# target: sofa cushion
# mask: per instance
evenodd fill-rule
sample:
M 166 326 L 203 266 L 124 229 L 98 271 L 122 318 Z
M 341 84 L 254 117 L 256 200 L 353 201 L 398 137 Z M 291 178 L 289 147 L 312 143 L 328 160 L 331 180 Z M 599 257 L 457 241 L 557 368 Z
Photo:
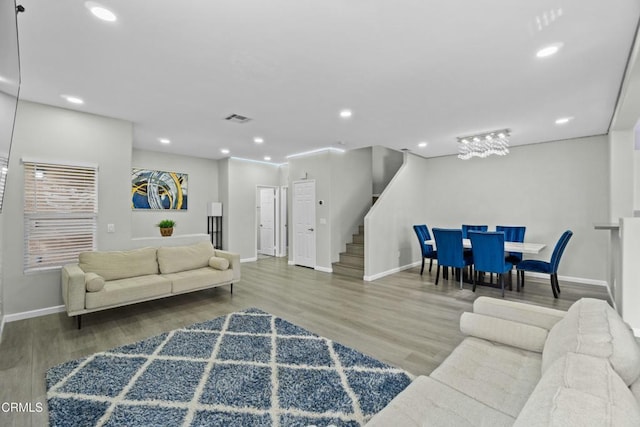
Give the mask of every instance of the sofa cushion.
M 163 274 L 168 274 L 205 267 L 209 265 L 210 258 L 216 254 L 212 245 L 209 241 L 203 241 L 192 245 L 171 247 L 160 247 L 157 251 L 157 255 L 160 272 Z
M 210 267 L 204 267 L 202 268 L 163 275 L 161 276 L 172 282 L 172 293 L 181 293 L 198 289 L 231 283 L 233 276 L 233 270 L 228 270 L 222 271 L 214 269 Z
M 515 418 L 524 406 L 540 377 L 541 354 L 498 344 L 472 337 L 468 337 L 456 348 L 442 364 L 431 373 L 431 377 L 492 408 L 505 413 Z
M 554 362 L 546 371 L 513 426 L 523 427 L 538 426 L 640 426 L 640 410 L 631 392 L 623 381 L 612 368 L 607 359 L 569 352 Z
M 171 282 L 159 275 L 148 275 L 111 281 L 107 281 L 102 291 L 86 293 L 86 309 L 93 309 L 101 307 L 118 306 L 163 296 L 169 296 L 171 293 Z
M 462 333 L 494 342 L 511 346 L 530 351 L 542 352 L 548 331 L 540 327 L 480 314 L 466 312 L 462 314 L 460 321 L 460 329 Z
M 511 426 L 515 419 L 498 410 L 491 408 L 468 396 L 456 390 L 429 377 L 419 376 L 410 385 L 393 399 L 382 411 L 377 414 L 367 423 L 367 427 L 410 426 L 420 427 L 425 426 L 471 426 L 488 427 Z
M 632 384 L 640 375 L 640 349 L 630 329 L 615 311 L 603 300 L 583 298 L 571 306 L 565 317 L 550 330 L 543 352 L 542 363 L 542 369 L 543 373 L 557 360 L 569 352 L 573 352 L 608 359 L 614 369 L 627 385 Z
M 228 269 L 230 264 L 228 260 L 224 258 L 214 256 L 209 259 L 209 266 L 212 268 L 223 271 Z
M 97 292 L 103 289 L 105 282 L 104 278 L 94 273 L 85 273 L 85 286 L 87 292 Z
M 86 273 L 95 273 L 101 276 L 107 281 L 115 280 L 145 275 L 158 274 L 158 266 L 156 258 L 156 249 L 150 247 L 126 251 L 101 251 L 83 252 L 79 254 L 79 267 Z

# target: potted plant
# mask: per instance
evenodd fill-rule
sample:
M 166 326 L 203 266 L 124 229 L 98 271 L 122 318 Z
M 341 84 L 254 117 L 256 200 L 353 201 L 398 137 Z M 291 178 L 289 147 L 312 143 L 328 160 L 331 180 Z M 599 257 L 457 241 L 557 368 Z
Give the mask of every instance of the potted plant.
M 161 236 L 166 237 L 171 236 L 173 232 L 173 228 L 176 224 L 175 220 L 165 219 L 161 221 L 156 225 L 160 228 Z

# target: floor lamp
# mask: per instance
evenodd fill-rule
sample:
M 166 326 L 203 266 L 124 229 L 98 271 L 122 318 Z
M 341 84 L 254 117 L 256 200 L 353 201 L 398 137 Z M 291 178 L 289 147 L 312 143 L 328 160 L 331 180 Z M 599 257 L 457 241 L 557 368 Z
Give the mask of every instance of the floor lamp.
M 207 225 L 207 231 L 211 238 L 211 242 L 215 249 L 222 249 L 222 203 L 218 202 L 211 202 L 207 207 L 207 214 L 208 218 Z

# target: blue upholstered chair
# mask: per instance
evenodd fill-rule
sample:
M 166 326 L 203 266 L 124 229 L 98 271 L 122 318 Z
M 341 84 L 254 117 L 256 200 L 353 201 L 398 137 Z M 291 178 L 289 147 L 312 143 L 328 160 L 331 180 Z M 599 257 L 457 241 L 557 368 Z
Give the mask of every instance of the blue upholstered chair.
M 514 242 L 524 242 L 524 239 L 526 230 L 526 226 L 501 226 L 499 225 L 495 227 L 497 232 L 504 232 L 505 237 L 505 241 Z M 522 261 L 522 253 L 518 252 L 508 252 L 506 256 L 505 260 L 515 265 L 521 261 Z
M 524 272 L 526 271 L 542 273 L 550 275 L 550 280 L 553 293 L 555 298 L 557 298 L 560 291 L 557 275 L 558 267 L 563 253 L 567 245 L 573 234 L 572 230 L 567 230 L 562 235 L 556 244 L 553 253 L 549 262 L 537 260 L 524 260 L 517 264 L 516 268 L 518 272 L 518 290 L 520 287 L 520 281 L 522 281 L 522 286 L 524 286 Z
M 413 228 L 416 234 L 419 241 L 420 246 L 422 255 L 422 265 L 420 273 L 422 276 L 424 269 L 425 263 L 425 259 L 430 259 L 429 268 L 429 272 L 431 272 L 432 268 L 433 259 L 437 259 L 437 251 L 434 250 L 432 245 L 426 245 L 424 241 L 431 240 L 431 236 L 428 229 L 427 225 L 421 224 L 423 225 L 413 225 Z
M 509 262 L 505 261 L 504 248 L 505 235 L 504 232 L 485 232 L 469 231 L 469 238 L 471 241 L 473 252 L 473 260 L 475 273 L 474 278 L 473 291 L 475 291 L 477 280 L 477 276 L 479 272 L 490 273 L 496 273 L 498 276 L 498 283 L 501 287 L 503 298 L 504 296 L 505 280 L 504 275 L 511 272 L 513 265 Z M 508 279 L 512 280 L 510 274 Z
M 463 239 L 467 239 L 469 238 L 468 233 L 470 231 L 479 231 L 484 232 L 488 231 L 488 226 L 486 225 L 473 225 L 463 224 L 462 227 L 462 237 Z
M 466 254 L 463 249 L 462 232 L 460 229 L 449 229 L 433 228 L 433 232 L 436 243 L 437 253 L 437 259 L 438 263 L 436 279 L 435 283 L 437 286 L 441 267 L 451 267 L 455 269 L 459 272 L 460 280 L 460 287 L 462 290 L 463 273 L 463 269 L 468 266 L 472 266 L 473 262 L 473 258 L 470 254 Z

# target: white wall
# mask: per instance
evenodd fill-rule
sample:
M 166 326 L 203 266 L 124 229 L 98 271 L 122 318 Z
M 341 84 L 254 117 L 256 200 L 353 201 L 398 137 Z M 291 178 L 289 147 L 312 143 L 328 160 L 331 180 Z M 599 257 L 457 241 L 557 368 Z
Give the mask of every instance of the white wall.
M 373 194 L 381 194 L 394 176 L 403 163 L 404 157 L 402 152 L 379 146 L 374 146 L 372 149 L 372 164 Z
M 609 221 L 618 222 L 619 217 L 629 217 L 633 215 L 634 203 L 634 157 L 635 133 L 633 129 L 627 130 L 614 130 L 609 133 L 609 159 L 610 163 L 609 167 L 610 179 L 610 203 Z
M 555 244 L 564 230 L 570 229 L 575 232 L 560 265 L 559 275 L 602 282 L 607 278 L 606 270 L 608 239 L 607 233 L 594 230 L 593 223 L 608 221 L 609 184 L 608 141 L 606 136 L 593 137 L 513 147 L 509 156 L 463 161 L 454 156 L 426 159 L 411 155 L 366 218 L 366 249 L 365 276 L 372 278 L 417 262 L 421 254 L 411 225 L 424 222 L 430 227 L 459 227 L 464 223 L 488 224 L 492 230 L 496 225 L 527 225 L 526 240 L 544 243 L 548 246 L 537 258 L 548 260 Z
M 220 170 L 228 173 L 226 179 L 221 179 L 221 184 L 227 185 L 226 208 L 223 203 L 223 224 L 226 224 L 226 229 L 223 225 L 223 240 L 227 243 L 225 249 L 239 253 L 241 259 L 246 260 L 256 258 L 256 244 L 257 234 L 256 230 L 257 214 L 256 194 L 258 186 L 279 186 L 280 174 L 278 166 L 268 164 L 246 161 L 232 158 L 224 161 L 225 165 Z M 224 190 L 220 190 L 221 196 Z
M 141 168 L 184 173 L 188 174 L 188 209 L 184 211 L 178 210 L 131 210 L 132 237 L 154 237 L 159 236 L 159 229 L 154 225 L 163 219 L 174 219 L 177 224 L 174 230 L 174 235 L 194 234 L 207 232 L 207 206 L 210 202 L 219 201 L 218 184 L 218 162 L 214 160 L 134 149 L 132 156 L 132 168 Z
M 4 307 L 6 315 L 55 306 L 62 304 L 59 270 L 40 273 L 23 274 L 23 167 L 20 161 L 23 157 L 43 160 L 77 162 L 93 162 L 99 166 L 99 206 L 97 242 L 99 249 L 118 249 L 131 238 L 130 182 L 131 165 L 132 127 L 130 122 L 102 117 L 29 102 L 21 101 L 18 108 L 3 210 L 3 221 Z M 107 233 L 108 223 L 115 224 L 117 233 Z

